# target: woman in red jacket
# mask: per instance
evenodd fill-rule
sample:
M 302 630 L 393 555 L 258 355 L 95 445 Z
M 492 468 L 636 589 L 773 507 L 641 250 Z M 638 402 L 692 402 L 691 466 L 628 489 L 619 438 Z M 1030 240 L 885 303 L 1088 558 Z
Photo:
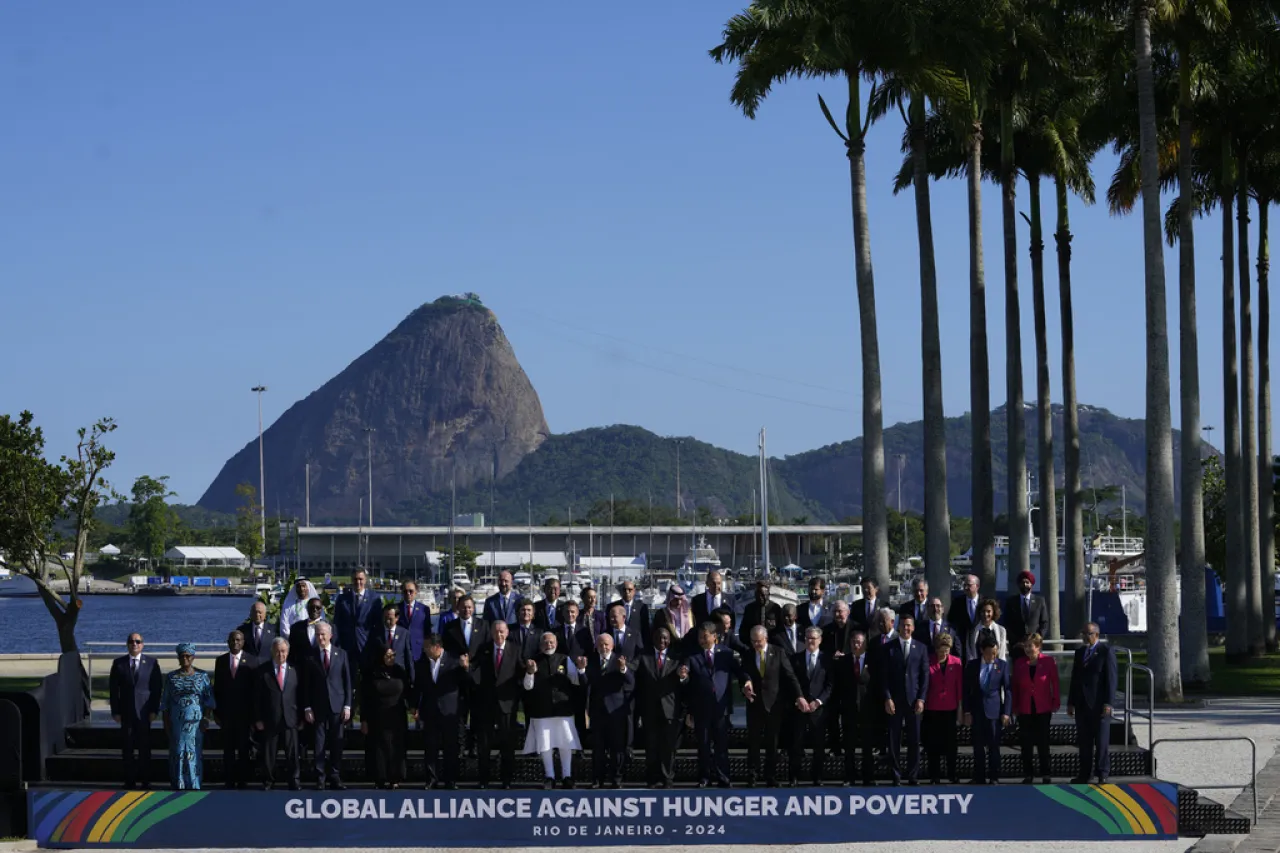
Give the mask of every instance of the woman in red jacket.
M 939 633 L 935 641 L 935 656 L 930 660 L 929 683 L 922 724 L 922 737 L 928 757 L 928 770 L 933 784 L 941 784 L 941 765 L 944 757 L 949 781 L 958 785 L 956 731 L 961 715 L 960 705 L 961 701 L 963 662 L 951 653 L 952 639 L 951 633 Z
M 1050 784 L 1050 722 L 1052 714 L 1060 708 L 1059 674 L 1054 659 L 1041 654 L 1042 638 L 1038 633 L 1032 633 L 1023 643 L 1024 655 L 1014 662 L 1012 677 L 1013 707 L 1021 737 L 1021 751 L 1025 785 L 1033 783 L 1033 752 L 1038 752 L 1040 772 L 1044 784 Z

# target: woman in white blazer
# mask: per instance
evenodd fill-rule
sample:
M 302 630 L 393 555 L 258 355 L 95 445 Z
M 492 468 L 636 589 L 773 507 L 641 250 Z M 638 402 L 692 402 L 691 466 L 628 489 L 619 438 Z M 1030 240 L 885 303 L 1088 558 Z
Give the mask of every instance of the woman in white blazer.
M 979 646 L 979 639 L 984 631 L 993 634 L 997 644 L 997 657 L 1001 660 L 1007 660 L 1007 634 L 1005 628 L 998 623 L 1000 615 L 1000 607 L 996 600 L 987 597 L 977 607 L 977 621 L 972 629 L 966 645 L 966 660 L 973 660 L 980 657 Z

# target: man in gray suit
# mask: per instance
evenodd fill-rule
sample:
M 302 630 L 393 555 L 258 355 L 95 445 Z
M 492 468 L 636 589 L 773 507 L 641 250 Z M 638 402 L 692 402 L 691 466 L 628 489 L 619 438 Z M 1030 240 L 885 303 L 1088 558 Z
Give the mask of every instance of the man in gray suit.
M 309 657 L 308 696 L 304 714 L 306 722 L 314 726 L 315 736 L 315 764 L 317 775 L 317 790 L 324 790 L 329 783 L 336 791 L 345 789 L 340 774 L 344 743 L 345 726 L 350 721 L 353 696 L 351 667 L 348 654 L 332 644 L 332 627 L 325 621 L 316 626 L 316 646 Z

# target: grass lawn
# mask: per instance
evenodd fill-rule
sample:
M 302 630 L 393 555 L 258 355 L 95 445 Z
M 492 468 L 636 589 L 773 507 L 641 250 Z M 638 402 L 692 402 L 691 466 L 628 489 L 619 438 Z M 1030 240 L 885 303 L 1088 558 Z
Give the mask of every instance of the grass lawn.
M 26 692 L 38 686 L 42 680 L 41 678 L 32 676 L 26 677 L 0 677 L 0 692 Z
M 1207 688 L 1187 687 L 1186 692 L 1188 696 L 1250 696 L 1277 695 L 1280 691 L 1280 653 L 1270 654 L 1238 664 L 1228 664 L 1223 646 L 1209 648 L 1211 683 Z M 1137 696 L 1145 696 L 1147 685 L 1146 673 L 1136 672 L 1134 676 L 1134 691 Z M 1147 665 L 1147 651 L 1134 650 L 1134 662 Z

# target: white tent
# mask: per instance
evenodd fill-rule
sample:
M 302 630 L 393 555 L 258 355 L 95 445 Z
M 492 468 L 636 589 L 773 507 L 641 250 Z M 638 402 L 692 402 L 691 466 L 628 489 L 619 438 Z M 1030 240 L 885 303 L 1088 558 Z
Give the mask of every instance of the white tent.
M 117 547 L 111 544 L 107 544 L 99 550 L 99 554 L 105 556 L 118 556 L 121 554 L 121 550 Z
M 169 560 L 180 563 L 184 566 L 192 564 L 199 566 L 231 566 L 243 568 L 248 567 L 248 558 L 235 547 L 188 546 L 176 546 L 165 552 L 164 557 Z

